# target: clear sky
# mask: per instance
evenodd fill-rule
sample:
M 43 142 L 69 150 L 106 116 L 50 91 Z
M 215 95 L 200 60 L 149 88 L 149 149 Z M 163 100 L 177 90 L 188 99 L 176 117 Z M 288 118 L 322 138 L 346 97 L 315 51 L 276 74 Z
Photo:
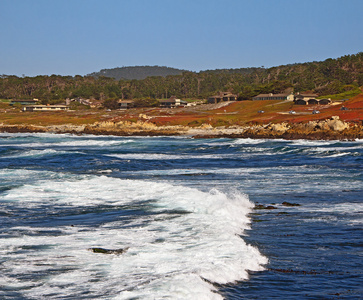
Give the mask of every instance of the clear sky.
M 268 67 L 293 63 L 324 60 L 363 51 L 363 0 L 0 0 L 0 74 L 24 76 L 49 75 L 53 74 L 66 75 L 83 75 L 103 69 L 126 66 L 153 65 L 173 67 L 194 71 L 219 68 Z

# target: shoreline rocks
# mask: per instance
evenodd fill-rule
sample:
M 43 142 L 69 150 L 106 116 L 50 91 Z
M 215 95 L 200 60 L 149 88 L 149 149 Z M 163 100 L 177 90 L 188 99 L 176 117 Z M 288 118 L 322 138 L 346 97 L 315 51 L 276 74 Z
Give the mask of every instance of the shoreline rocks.
M 306 123 L 298 123 L 294 124 L 284 123 L 276 123 L 264 125 L 258 125 L 248 126 L 234 132 L 229 132 L 226 130 L 217 132 L 210 131 L 205 134 L 195 134 L 193 138 L 213 138 L 217 137 L 234 138 L 262 138 L 271 139 L 278 138 L 290 140 L 297 139 L 320 140 L 348 140 L 363 139 L 363 126 L 359 124 L 349 123 L 342 121 L 336 115 L 331 118 L 326 120 L 316 121 L 310 121 Z
M 100 248 L 94 247 L 96 248 L 89 248 L 88 250 L 92 251 L 93 253 L 108 254 L 114 254 L 119 255 L 125 253 L 129 248 L 129 247 L 117 249 L 110 249 Z
M 67 124 L 46 126 L 30 125 L 10 125 L 0 124 L 0 132 L 16 133 L 35 132 L 82 134 L 125 136 L 190 136 L 194 138 L 259 138 L 274 139 L 278 138 L 290 140 L 297 139 L 320 140 L 348 140 L 363 139 L 363 128 L 362 124 L 348 123 L 341 120 L 336 115 L 329 119 L 317 121 L 310 121 L 306 123 L 274 123 L 258 125 L 254 125 L 223 127 L 217 127 L 215 128 L 208 124 L 203 124 L 199 127 L 177 126 L 158 126 L 149 122 L 97 122 L 93 124 L 85 125 L 73 125 Z

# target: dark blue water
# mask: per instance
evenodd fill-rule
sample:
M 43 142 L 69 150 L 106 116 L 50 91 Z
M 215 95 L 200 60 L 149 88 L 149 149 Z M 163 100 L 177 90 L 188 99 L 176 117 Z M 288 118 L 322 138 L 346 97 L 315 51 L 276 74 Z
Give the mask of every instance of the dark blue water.
M 46 134 L 0 134 L 0 250 L 3 254 L 0 261 L 3 277 L 0 281 L 0 297 L 7 299 L 134 299 L 274 299 L 362 299 L 363 223 L 363 142 L 258 140 L 244 139 L 216 139 L 200 140 L 168 137 L 152 138 L 55 135 Z M 112 249 L 130 247 L 124 256 L 91 253 L 89 247 L 102 247 Z M 270 205 L 270 209 L 254 209 L 254 204 L 264 208 Z

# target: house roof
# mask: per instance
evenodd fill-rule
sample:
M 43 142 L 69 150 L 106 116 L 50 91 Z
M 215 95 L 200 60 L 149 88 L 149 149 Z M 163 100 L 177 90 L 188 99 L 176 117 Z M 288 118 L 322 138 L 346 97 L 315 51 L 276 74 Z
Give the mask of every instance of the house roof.
M 29 105 L 25 107 L 34 107 L 38 108 L 49 107 L 63 107 L 68 108 L 68 106 L 66 105 Z
M 216 98 L 231 97 L 237 97 L 237 95 L 235 94 L 223 92 L 221 92 L 217 95 L 211 96 L 208 98 Z
M 301 93 L 296 96 L 300 95 L 306 97 L 317 97 L 318 95 L 314 93 Z
M 286 97 L 290 95 L 290 93 L 286 93 L 274 94 L 271 93 L 267 94 L 260 94 L 254 97 Z
M 131 104 L 135 102 L 132 100 L 119 100 L 118 103 L 126 103 Z

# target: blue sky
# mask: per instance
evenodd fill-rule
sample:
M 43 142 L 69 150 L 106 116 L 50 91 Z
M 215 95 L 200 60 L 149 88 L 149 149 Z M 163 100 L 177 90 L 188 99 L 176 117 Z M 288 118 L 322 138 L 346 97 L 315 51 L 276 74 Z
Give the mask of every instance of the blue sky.
M 362 20 L 363 0 L 0 0 L 0 74 L 27 76 L 59 74 L 60 75 L 83 75 L 106 68 L 142 65 L 155 65 L 173 67 L 194 71 L 219 68 L 268 67 L 298 62 L 318 61 L 363 51 L 363 24 Z

